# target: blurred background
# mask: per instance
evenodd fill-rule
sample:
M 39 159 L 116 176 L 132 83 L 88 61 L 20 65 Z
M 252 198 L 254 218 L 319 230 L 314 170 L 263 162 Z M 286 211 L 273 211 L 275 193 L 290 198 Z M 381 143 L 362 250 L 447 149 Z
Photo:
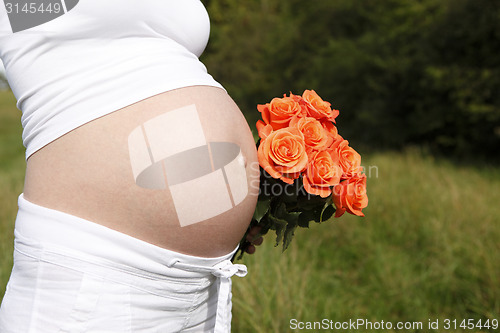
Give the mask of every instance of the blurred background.
M 305 89 L 313 89 L 341 113 L 337 120 L 339 131 L 362 156 L 368 179 L 369 205 L 363 218 L 346 216 L 296 231 L 294 240 L 285 253 L 274 247 L 274 238 L 270 234 L 255 255 L 246 255 L 242 261 L 250 270 L 246 278 L 233 278 L 233 332 L 293 332 L 290 321 L 311 322 L 327 319 L 339 322 L 360 319 L 371 321 L 422 323 L 411 328 L 378 330 L 385 332 L 495 332 L 500 316 L 500 0 L 287 0 L 202 0 L 211 16 L 211 39 L 202 59 L 211 74 L 222 83 L 244 113 L 253 131 L 260 115 L 255 106 L 287 93 L 301 94 Z M 12 265 L 13 226 L 24 175 L 24 149 L 21 142 L 20 112 L 16 108 L 14 98 L 4 83 L 0 97 L 0 299 L 4 292 Z M 428 328 L 429 320 L 439 322 L 439 330 Z M 360 328 L 344 332 L 368 332 L 372 330 Z M 451 320 L 451 329 L 444 330 L 445 320 Z
M 306 322 L 320 321 L 325 318 L 340 322 L 358 318 L 374 321 L 421 322 L 424 327 L 401 330 L 411 332 L 442 332 L 446 318 L 459 322 L 451 331 L 460 332 L 498 331 L 487 325 L 500 316 L 500 1 L 496 0 L 259 0 L 203 0 L 211 17 L 211 39 L 202 59 L 211 74 L 222 83 L 243 111 L 252 128 L 259 117 L 256 107 L 286 93 L 302 94 L 305 89 L 313 89 L 341 113 L 336 121 L 339 131 L 362 156 L 368 179 L 369 205 L 363 218 L 347 216 L 297 231 L 289 249 L 282 255 L 280 248 L 273 248 L 274 238 L 270 234 L 254 256 L 247 256 L 243 261 L 250 269 L 245 279 L 234 279 L 234 312 L 233 327 L 235 332 L 291 332 L 290 319 Z M 428 329 L 428 320 L 440 320 L 440 330 Z M 459 327 L 464 319 L 473 319 L 474 327 Z M 370 329 L 344 330 L 362 332 Z
M 9 89 L 8 83 L 5 74 L 5 69 L 2 61 L 0 59 L 0 90 L 5 90 Z
M 313 0 L 306 3 L 298 0 L 255 0 L 249 1 L 205 0 L 213 24 L 211 38 L 203 59 L 212 75 L 222 82 L 251 120 L 259 115 L 254 112 L 256 103 L 266 103 L 272 98 L 290 92 L 301 94 L 304 89 L 314 89 L 340 111 L 339 128 L 353 143 L 366 145 L 371 148 L 401 148 L 411 144 L 425 145 L 433 151 L 462 158 L 479 156 L 496 159 L 500 138 L 500 0 L 362 0 Z

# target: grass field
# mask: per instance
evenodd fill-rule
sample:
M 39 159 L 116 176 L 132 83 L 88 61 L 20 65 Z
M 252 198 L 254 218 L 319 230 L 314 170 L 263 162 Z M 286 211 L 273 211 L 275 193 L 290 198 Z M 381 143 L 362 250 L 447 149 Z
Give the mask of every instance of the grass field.
M 496 331 L 483 328 L 465 329 L 459 327 L 463 319 L 470 319 L 475 323 L 500 319 L 500 168 L 459 166 L 446 161 L 434 159 L 415 149 L 402 153 L 383 153 L 364 156 L 364 164 L 369 172 L 368 191 L 370 202 L 365 219 L 345 215 L 334 222 L 299 230 L 289 249 L 283 254 L 273 246 L 273 238 L 268 236 L 255 255 L 242 259 L 250 271 L 246 278 L 233 278 L 233 332 L 293 332 L 289 321 L 312 322 L 327 319 L 336 322 L 364 319 L 374 324 L 392 322 L 394 329 L 378 330 L 384 332 L 465 332 Z M 24 165 L 24 152 L 20 137 L 19 112 L 10 93 L 0 93 L 0 299 L 4 292 L 12 264 L 13 228 L 17 205 L 17 197 L 22 191 Z M 422 323 L 422 328 L 396 330 L 396 322 Z M 439 330 L 428 329 L 429 321 L 439 320 Z M 360 332 L 373 331 L 363 328 L 339 330 L 343 332 Z M 445 329 L 446 319 L 451 320 L 449 330 Z

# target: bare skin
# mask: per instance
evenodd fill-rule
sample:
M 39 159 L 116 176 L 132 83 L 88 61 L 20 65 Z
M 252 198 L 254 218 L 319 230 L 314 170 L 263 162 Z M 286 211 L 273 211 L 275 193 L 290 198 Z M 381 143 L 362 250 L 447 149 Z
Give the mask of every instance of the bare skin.
M 39 150 L 28 159 L 24 195 L 26 199 L 36 204 L 71 214 L 102 225 L 164 248 L 195 256 L 212 257 L 225 255 L 235 248 L 249 225 L 257 200 L 259 174 L 254 140 L 245 119 L 236 105 L 224 90 L 215 87 L 198 86 L 174 90 L 153 96 L 90 122 L 66 134 Z M 132 130 L 146 121 L 164 113 L 191 104 L 195 104 L 201 120 L 207 141 L 232 142 L 239 146 L 246 160 L 246 171 L 249 190 L 247 197 L 233 209 L 199 223 L 183 227 L 179 224 L 169 190 L 154 190 L 142 188 L 136 185 L 131 170 L 127 139 Z M 253 244 L 246 250 L 252 254 L 262 241 L 253 239 Z M 195 210 L 196 203 L 192 203 Z

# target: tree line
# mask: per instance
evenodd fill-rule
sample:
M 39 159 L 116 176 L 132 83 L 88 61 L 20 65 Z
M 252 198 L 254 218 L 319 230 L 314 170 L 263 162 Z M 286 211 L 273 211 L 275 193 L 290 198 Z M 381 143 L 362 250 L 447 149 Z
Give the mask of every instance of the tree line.
M 259 115 L 255 106 L 290 91 L 299 95 L 304 89 L 313 89 L 342 113 L 337 120 L 340 131 L 354 143 L 373 148 L 400 148 L 413 144 L 425 145 L 437 152 L 460 157 L 484 156 L 494 158 L 500 143 L 500 0 L 312 0 L 307 2 L 296 0 L 203 0 L 211 18 L 211 39 L 202 59 L 213 76 L 222 83 L 241 108 L 252 126 Z

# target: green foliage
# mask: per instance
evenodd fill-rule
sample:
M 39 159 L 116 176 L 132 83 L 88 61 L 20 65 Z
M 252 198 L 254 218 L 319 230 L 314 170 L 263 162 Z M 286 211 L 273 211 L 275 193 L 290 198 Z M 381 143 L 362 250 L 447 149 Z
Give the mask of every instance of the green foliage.
M 245 114 L 250 123 L 254 123 L 258 115 L 254 106 L 284 93 L 314 89 L 341 112 L 338 120 L 342 125 L 343 135 L 349 138 L 355 147 L 362 143 L 375 148 L 386 147 L 402 147 L 408 144 L 426 144 L 438 151 L 460 157 L 480 154 L 492 157 L 492 152 L 500 143 L 500 67 L 500 3 L 496 0 L 424 0 L 416 1 L 398 0 L 380 1 L 320 0 L 306 3 L 302 1 L 256 0 L 242 2 L 234 0 L 205 1 L 212 20 L 212 38 L 203 60 L 214 77 L 223 83 Z
M 428 330 L 426 325 L 429 319 L 468 318 L 485 321 L 500 318 L 500 262 L 498 258 L 500 250 L 500 190 L 500 168 L 483 167 L 482 169 L 458 166 L 444 160 L 433 158 L 415 149 L 399 154 L 386 152 L 363 156 L 365 163 L 378 166 L 378 176 L 369 176 L 367 185 L 370 202 L 363 219 L 348 215 L 320 225 L 312 223 L 309 229 L 297 229 L 292 243 L 284 253 L 274 248 L 274 235 L 269 234 L 254 255 L 244 256 L 243 263 L 247 265 L 249 273 L 244 279 L 233 279 L 233 332 L 302 332 L 290 329 L 290 320 L 294 318 L 300 321 L 319 321 L 325 318 L 338 322 L 365 318 L 372 321 L 422 321 L 424 330 L 380 330 L 386 332 L 444 332 L 444 330 Z M 376 330 L 361 329 L 345 332 L 371 332 Z M 458 328 L 452 332 L 472 332 L 466 329 Z M 489 330 L 476 328 L 475 333 Z M 310 332 L 321 330 L 304 330 Z
M 6 90 L 10 89 L 8 82 L 4 74 L 2 73 L 0 73 L 0 91 L 5 90 Z
M 14 245 L 13 232 L 17 209 L 17 197 L 22 191 L 24 179 L 25 164 L 24 155 L 24 149 L 21 139 L 21 128 L 20 121 L 21 113 L 15 106 L 16 101 L 11 91 L 0 91 L 0 206 L 0 299 L 3 297 L 8 279 L 10 275 L 13 262 L 12 256 Z
M 298 227 L 308 228 L 311 222 L 319 223 L 332 221 L 336 210 L 332 200 L 332 195 L 326 198 L 322 198 L 317 195 L 312 195 L 306 192 L 303 186 L 301 177 L 295 179 L 294 184 L 287 184 L 277 179 L 272 178 L 268 173 L 261 169 L 260 186 L 260 191 L 255 212 L 250 227 L 255 226 L 261 227 L 261 231 L 256 237 L 265 235 L 271 230 L 275 231 L 276 237 L 275 246 L 282 245 L 282 253 L 288 248 Z M 236 260 L 241 260 L 245 251 L 247 243 L 245 234 L 240 243 L 239 255 L 235 255 Z

